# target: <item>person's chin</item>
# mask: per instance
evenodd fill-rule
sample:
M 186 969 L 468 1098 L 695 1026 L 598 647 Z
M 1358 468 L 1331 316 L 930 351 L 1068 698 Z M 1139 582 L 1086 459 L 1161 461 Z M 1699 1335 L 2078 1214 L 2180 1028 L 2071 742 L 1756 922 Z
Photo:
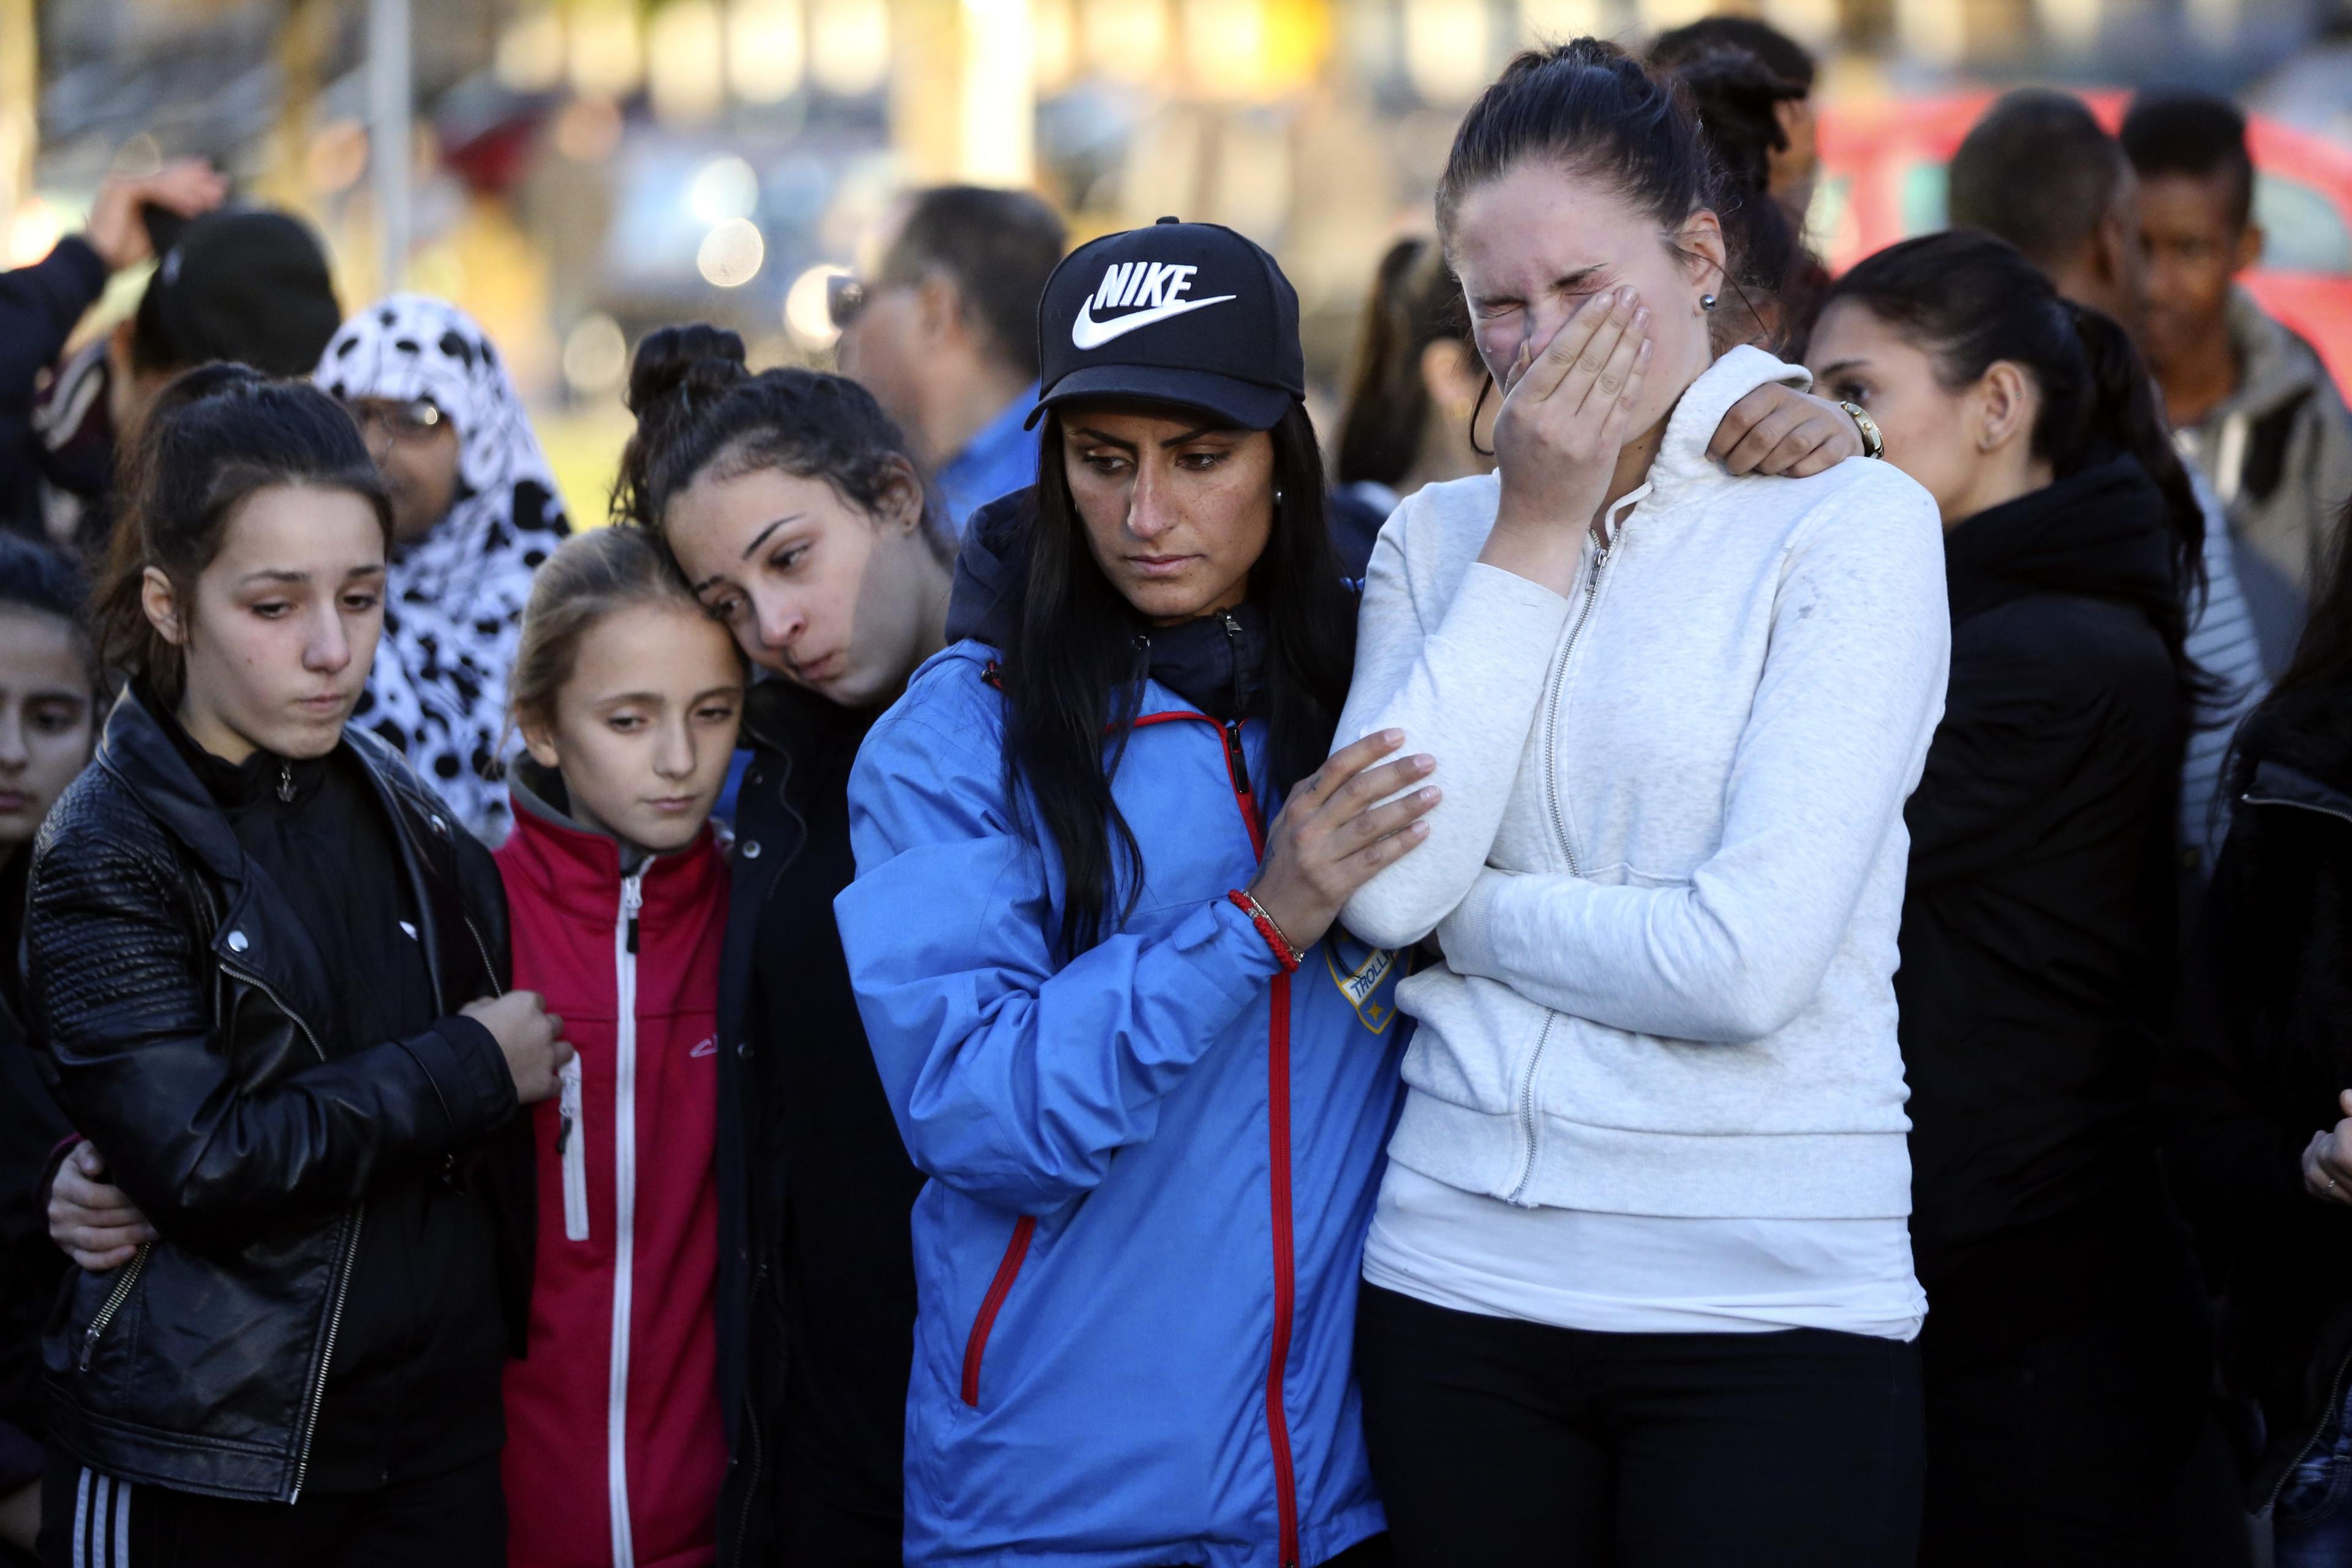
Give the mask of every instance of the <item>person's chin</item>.
M 648 803 L 640 805 L 631 812 L 624 834 L 630 843 L 656 855 L 674 853 L 689 846 L 699 834 L 709 816 L 709 804 L 698 801 L 671 811 Z
M 280 734 L 263 739 L 268 749 L 295 760 L 306 760 L 325 755 L 336 748 L 355 703 L 355 697 L 343 697 L 332 702 L 299 700 L 290 705 Z
M 1138 613 L 1154 621 L 1173 622 L 1195 618 L 1205 611 L 1214 595 L 1193 573 L 1171 579 L 1130 580 L 1124 585 L 1129 602 Z

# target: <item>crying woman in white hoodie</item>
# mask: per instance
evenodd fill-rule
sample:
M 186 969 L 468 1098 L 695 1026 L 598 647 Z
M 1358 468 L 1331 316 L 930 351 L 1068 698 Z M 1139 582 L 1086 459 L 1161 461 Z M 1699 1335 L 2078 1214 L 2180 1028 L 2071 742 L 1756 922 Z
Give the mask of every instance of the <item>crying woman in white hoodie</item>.
M 1420 1026 L 1404 1068 L 1410 1088 L 1368 1247 L 1359 1362 L 1372 1454 L 1401 1563 L 1907 1565 L 1917 1530 L 1921 1429 L 1914 1341 L 1925 1309 L 1909 1255 L 1906 1094 L 1892 984 L 1907 846 L 1902 813 L 1942 708 L 1948 641 L 1938 514 L 1928 494 L 1887 464 L 1853 458 L 1807 479 L 1733 477 L 1706 449 L 1725 410 L 1759 384 L 1807 378 L 1759 349 L 1716 341 L 1718 300 L 1759 286 L 1741 273 L 1741 216 L 1683 104 L 1612 45 L 1583 40 L 1517 59 L 1464 121 L 1440 191 L 1438 222 L 1486 362 L 1507 392 L 1496 434 L 1498 473 L 1423 489 L 1387 522 L 1369 566 L 1356 674 L 1338 739 L 1399 727 L 1444 790 L 1420 850 L 1372 879 L 1345 906 L 1348 928 L 1382 947 L 1434 940 L 1445 956 L 1399 991 Z

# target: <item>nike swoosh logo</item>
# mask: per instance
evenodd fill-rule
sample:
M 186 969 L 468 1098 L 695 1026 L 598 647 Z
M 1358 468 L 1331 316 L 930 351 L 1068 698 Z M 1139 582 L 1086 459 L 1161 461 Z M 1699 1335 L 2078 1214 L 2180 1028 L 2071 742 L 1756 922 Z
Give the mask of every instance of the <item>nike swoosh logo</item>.
M 1237 296 L 1226 295 L 1191 300 L 1173 301 L 1100 322 L 1091 317 L 1091 297 L 1085 302 L 1074 322 L 1071 335 L 1074 345 L 1081 351 L 1095 349 L 1127 333 L 1206 306 L 1231 300 Z

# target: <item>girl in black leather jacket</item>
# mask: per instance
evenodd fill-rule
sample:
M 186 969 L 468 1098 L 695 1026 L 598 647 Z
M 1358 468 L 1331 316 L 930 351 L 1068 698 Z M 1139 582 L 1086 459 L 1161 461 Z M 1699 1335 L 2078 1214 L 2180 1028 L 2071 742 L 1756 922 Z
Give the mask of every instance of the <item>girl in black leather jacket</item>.
M 530 1252 L 530 1157 L 515 1106 L 551 1095 L 567 1047 L 534 994 L 507 994 L 504 904 L 488 858 L 381 744 L 344 726 L 367 676 L 381 622 L 389 514 L 359 432 L 324 394 L 221 365 L 182 377 L 152 413 L 100 606 L 103 651 L 133 682 L 109 719 L 95 763 L 61 798 L 36 848 L 26 930 L 27 1005 L 57 1100 L 157 1233 L 125 1263 L 68 1279 L 43 1346 L 54 1416 L 41 1552 L 50 1564 L 503 1563 L 499 1363 L 521 1338 Z

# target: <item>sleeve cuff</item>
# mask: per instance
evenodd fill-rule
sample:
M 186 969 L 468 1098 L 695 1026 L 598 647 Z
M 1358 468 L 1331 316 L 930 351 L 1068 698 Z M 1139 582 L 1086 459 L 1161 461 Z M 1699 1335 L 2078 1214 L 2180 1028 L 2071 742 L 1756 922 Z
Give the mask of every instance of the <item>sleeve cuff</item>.
M 459 1015 L 437 1021 L 429 1030 L 404 1043 L 430 1078 L 451 1118 L 453 1137 L 461 1142 L 495 1131 L 518 1107 L 513 1081 L 493 1035 L 478 1020 Z
M 1497 978 L 1493 928 L 1496 905 L 1510 878 L 1510 874 L 1485 867 L 1477 873 L 1467 894 L 1438 927 L 1435 934 L 1449 968 L 1457 973 Z
M 1468 614 L 1482 622 L 1496 616 L 1514 620 L 1528 616 L 1532 624 L 1549 623 L 1555 631 L 1566 620 L 1571 602 L 1545 585 L 1498 566 L 1475 561 L 1466 571 L 1447 616 Z

